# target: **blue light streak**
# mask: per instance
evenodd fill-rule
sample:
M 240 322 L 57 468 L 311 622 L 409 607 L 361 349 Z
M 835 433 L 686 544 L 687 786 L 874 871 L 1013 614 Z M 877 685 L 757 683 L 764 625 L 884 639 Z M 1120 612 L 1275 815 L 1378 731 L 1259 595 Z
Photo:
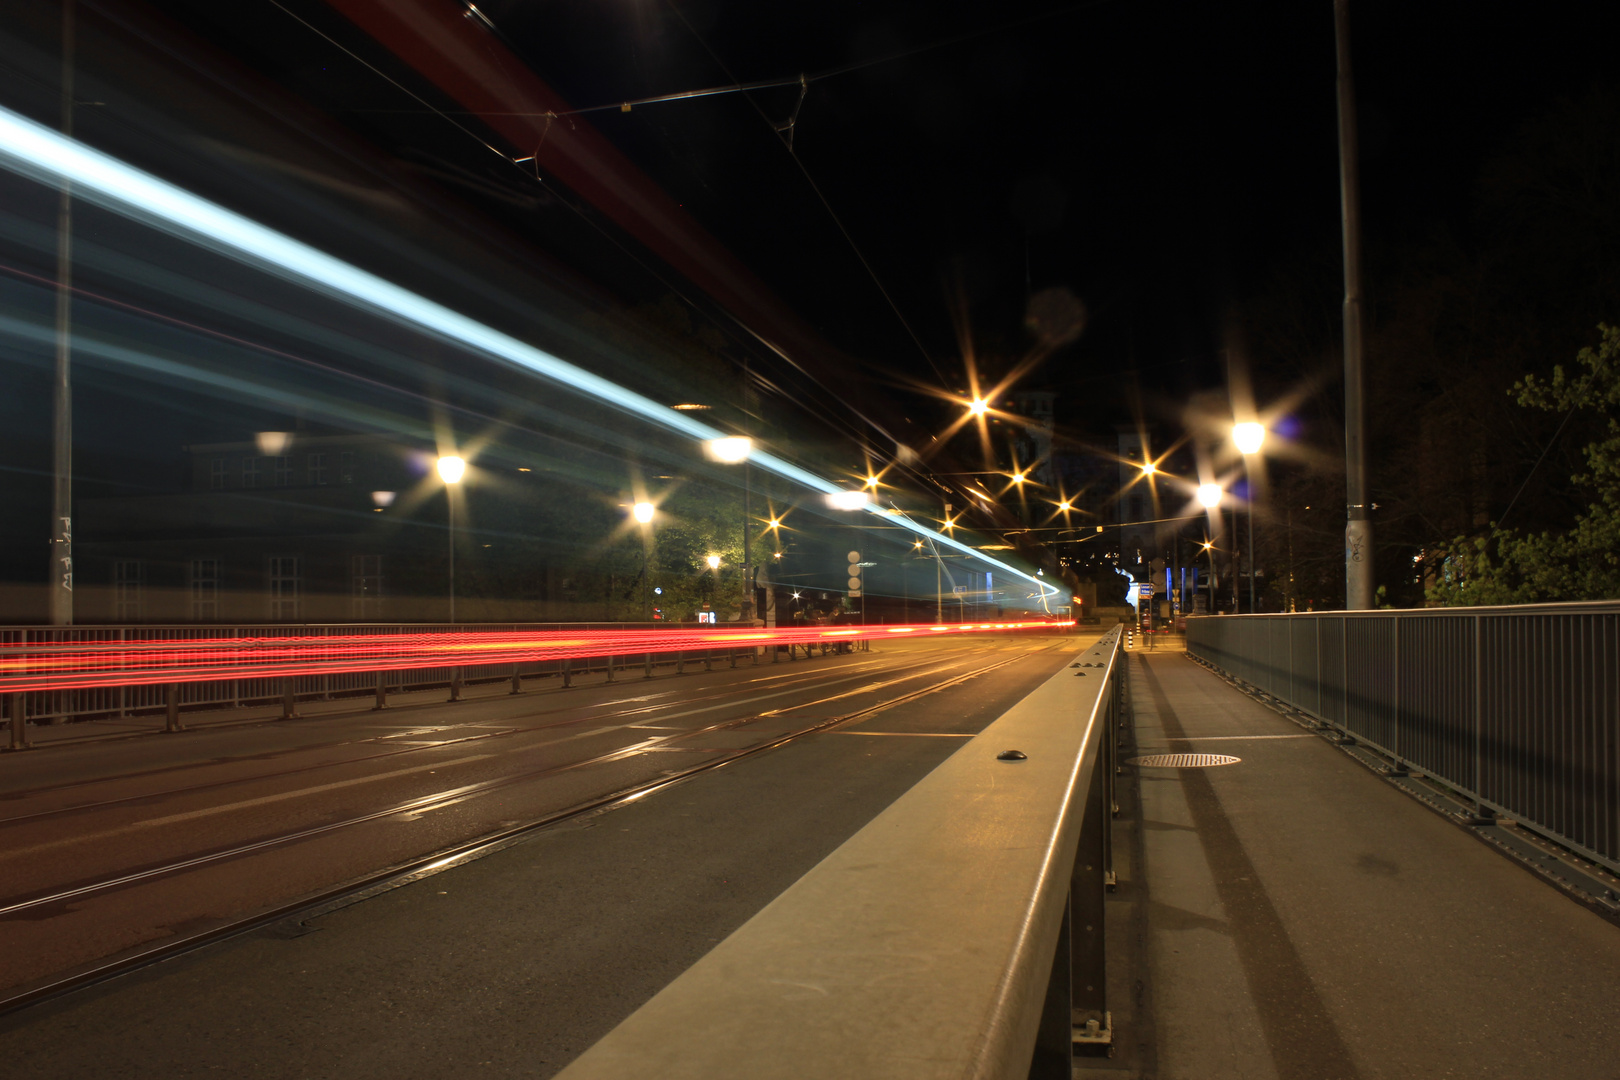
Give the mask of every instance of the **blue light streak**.
M 358 304 L 512 364 L 695 440 L 704 441 L 728 434 L 528 344 L 202 198 L 0 106 L 0 166 L 47 184 L 70 185 L 76 197 L 348 303 Z M 1060 591 L 1046 582 L 987 555 L 965 543 L 870 504 L 864 509 L 922 536 L 1038 586 L 1045 597 Z M 824 495 L 844 490 L 843 486 L 764 451 L 749 456 L 754 465 Z

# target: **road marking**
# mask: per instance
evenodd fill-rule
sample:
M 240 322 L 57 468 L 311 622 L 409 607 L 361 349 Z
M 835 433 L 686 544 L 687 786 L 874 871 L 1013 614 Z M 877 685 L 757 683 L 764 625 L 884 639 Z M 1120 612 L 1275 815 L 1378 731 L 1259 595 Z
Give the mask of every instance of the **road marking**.
M 956 738 L 972 738 L 977 736 L 973 733 L 940 733 L 918 732 L 868 731 L 842 730 L 832 732 L 832 734 L 880 736 L 929 737 Z
M 1188 736 L 1171 741 L 1239 741 L 1277 739 L 1303 739 L 1316 738 L 1316 735 L 1306 733 L 1304 734 L 1249 735 L 1200 737 L 1194 736 Z
M 235 810 L 255 807 L 392 778 L 435 770 L 495 757 L 491 754 L 481 754 L 415 766 L 383 773 L 324 784 L 145 820 L 102 831 L 68 837 L 31 846 L 0 851 L 0 859 L 12 859 L 87 841 L 104 839 Z

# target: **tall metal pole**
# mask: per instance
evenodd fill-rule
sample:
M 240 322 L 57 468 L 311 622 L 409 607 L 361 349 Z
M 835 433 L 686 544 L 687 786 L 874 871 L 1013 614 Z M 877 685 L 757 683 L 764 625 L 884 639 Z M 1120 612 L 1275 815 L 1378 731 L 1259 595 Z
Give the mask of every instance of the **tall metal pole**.
M 1252 475 L 1248 467 L 1248 459 L 1245 457 L 1246 475 L 1249 491 L 1247 522 L 1247 541 L 1248 553 L 1250 613 L 1257 612 L 1256 601 L 1253 522 L 1254 498 Z
M 446 483 L 445 488 L 447 497 L 448 515 L 448 582 L 449 622 L 453 625 L 456 621 L 455 571 L 455 529 L 454 492 L 455 484 Z
M 1355 611 L 1374 607 L 1373 562 L 1374 539 L 1369 510 L 1365 437 L 1360 228 L 1356 116 L 1350 51 L 1349 0 L 1334 0 L 1337 59 L 1337 89 L 1345 290 L 1343 310 L 1347 520 L 1345 536 L 1346 580 L 1346 608 Z
M 751 469 L 749 461 L 745 458 L 743 465 L 744 509 L 743 522 L 743 558 L 742 577 L 744 589 L 744 596 L 741 604 L 740 617 L 741 621 L 752 624 L 754 617 L 754 599 L 755 593 L 751 570 Z
M 72 441 L 71 350 L 72 193 L 70 182 L 63 180 L 59 196 L 56 313 L 56 350 L 53 386 L 53 487 L 50 553 L 49 616 L 52 625 L 67 626 L 73 623 L 72 501 Z M 62 31 L 61 124 L 64 136 L 72 138 L 74 105 L 74 0 L 64 0 Z

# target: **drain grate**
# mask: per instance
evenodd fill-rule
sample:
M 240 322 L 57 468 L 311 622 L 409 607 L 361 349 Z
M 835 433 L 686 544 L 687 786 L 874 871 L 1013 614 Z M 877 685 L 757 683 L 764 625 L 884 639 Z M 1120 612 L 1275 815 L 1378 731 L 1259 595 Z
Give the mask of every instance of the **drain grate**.
M 1126 764 L 1154 767 L 1181 768 L 1195 768 L 1219 766 L 1237 763 L 1242 759 L 1236 757 L 1214 754 L 1177 753 L 1150 755 L 1127 759 Z

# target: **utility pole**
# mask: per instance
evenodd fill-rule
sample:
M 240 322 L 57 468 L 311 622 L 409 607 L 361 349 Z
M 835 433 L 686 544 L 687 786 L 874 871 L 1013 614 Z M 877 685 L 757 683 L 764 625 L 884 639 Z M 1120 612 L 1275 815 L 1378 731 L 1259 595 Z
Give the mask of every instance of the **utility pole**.
M 1346 580 L 1346 609 L 1365 610 L 1374 607 L 1373 564 L 1374 541 L 1368 494 L 1365 437 L 1360 228 L 1356 118 L 1350 47 L 1349 0 L 1334 0 L 1337 59 L 1337 93 L 1345 288 L 1343 310 L 1347 520 L 1345 536 Z
M 56 350 L 53 384 L 53 485 L 50 553 L 49 618 L 52 625 L 69 626 L 73 623 L 72 501 L 72 398 L 71 394 L 72 238 L 72 193 L 70 181 L 63 180 L 59 197 L 57 289 L 56 294 Z M 74 0 L 64 0 L 62 30 L 61 125 L 65 137 L 72 138 L 74 113 Z

